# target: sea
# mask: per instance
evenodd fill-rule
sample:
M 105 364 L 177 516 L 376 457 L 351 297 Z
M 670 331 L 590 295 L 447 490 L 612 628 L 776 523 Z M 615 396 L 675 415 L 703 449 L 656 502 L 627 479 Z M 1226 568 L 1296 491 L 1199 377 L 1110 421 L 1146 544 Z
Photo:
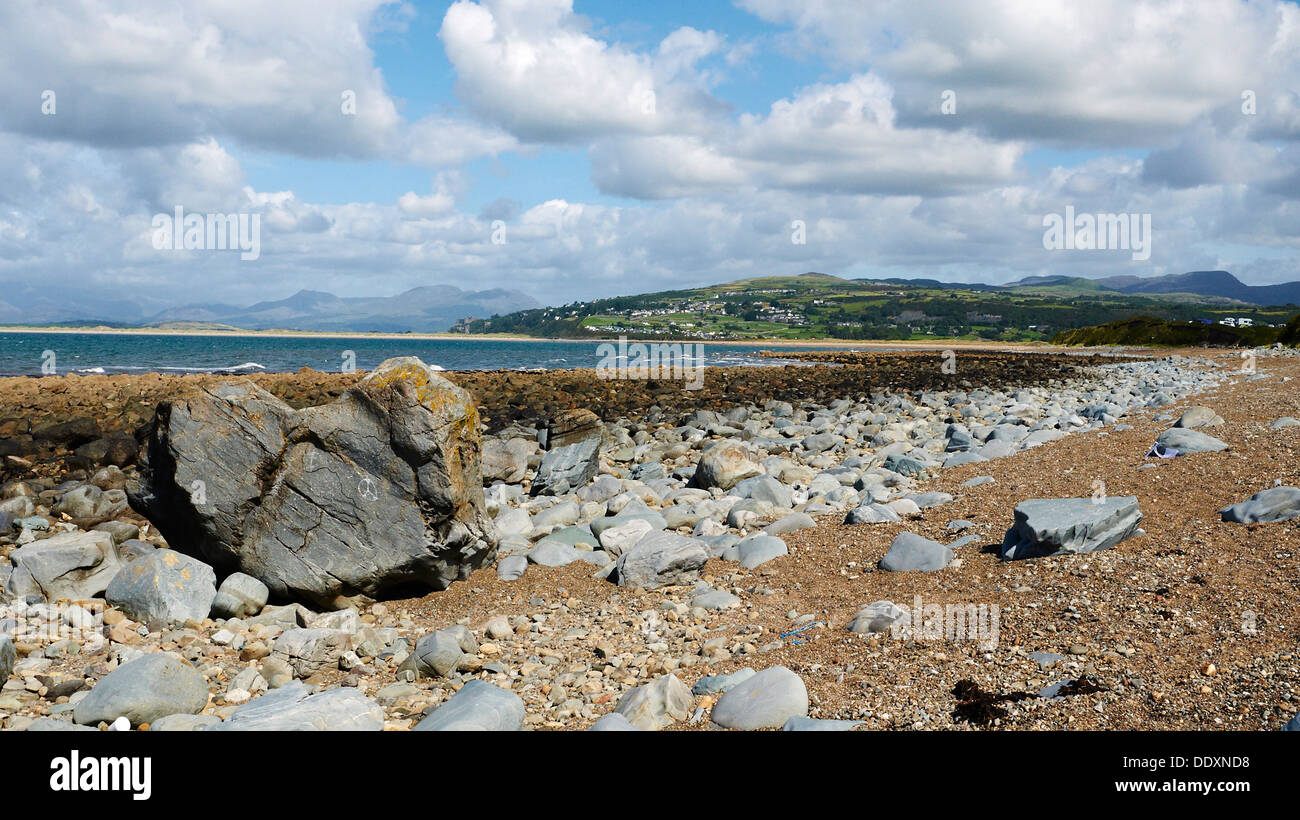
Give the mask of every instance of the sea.
M 533 370 L 595 368 L 602 359 L 599 341 L 532 341 L 472 338 L 448 339 L 324 336 L 216 335 L 80 332 L 0 332 L 0 376 L 34 376 L 55 374 L 216 373 L 292 372 L 304 367 L 320 371 L 370 370 L 391 356 L 413 356 L 444 370 Z M 705 367 L 758 366 L 797 362 L 758 356 L 759 350 L 784 351 L 819 349 L 807 346 L 782 346 L 778 343 L 758 345 L 703 344 Z M 695 352 L 694 345 L 686 344 L 688 356 Z

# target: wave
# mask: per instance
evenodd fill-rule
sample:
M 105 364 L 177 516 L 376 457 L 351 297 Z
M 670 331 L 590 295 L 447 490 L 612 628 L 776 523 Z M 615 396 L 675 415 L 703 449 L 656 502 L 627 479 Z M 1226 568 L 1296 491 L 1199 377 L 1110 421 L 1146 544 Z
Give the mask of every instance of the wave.
M 88 374 L 105 374 L 111 372 L 126 372 L 131 371 L 229 374 L 267 370 L 266 366 L 256 362 L 246 362 L 238 365 L 211 367 L 189 366 L 143 365 L 110 365 L 82 368 L 78 368 L 73 372 Z

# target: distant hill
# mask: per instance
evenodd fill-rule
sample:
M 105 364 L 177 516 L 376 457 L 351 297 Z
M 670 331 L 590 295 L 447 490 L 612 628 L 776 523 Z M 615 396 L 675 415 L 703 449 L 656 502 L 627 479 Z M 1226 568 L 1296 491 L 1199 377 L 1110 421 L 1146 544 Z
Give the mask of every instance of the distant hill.
M 528 310 L 470 322 L 462 328 L 472 333 L 515 333 L 535 336 L 575 338 L 744 339 L 979 339 L 1009 341 L 1045 341 L 1063 330 L 1099 325 L 1143 314 L 1181 324 L 1202 318 L 1213 322 L 1226 316 L 1249 318 L 1260 326 L 1284 323 L 1296 311 L 1292 308 L 1256 307 L 1228 296 L 1185 293 L 1182 288 L 1226 284 L 1221 277 L 1120 281 L 1116 285 L 1153 288 L 1155 292 L 1126 292 L 1106 287 L 1096 280 L 1063 276 L 1036 276 L 1005 286 L 941 282 L 933 279 L 846 279 L 813 272 L 752 278 L 697 288 L 610 298 Z
M 1153 277 L 1140 277 L 1128 275 L 1108 277 L 1093 280 L 1079 277 L 1043 276 L 1026 277 L 1005 287 L 1017 288 L 1067 285 L 1087 289 L 1099 289 L 1131 294 L 1158 294 L 1165 295 L 1188 294 L 1234 300 L 1242 303 L 1271 306 L 1277 305 L 1300 304 L 1300 281 L 1273 285 L 1253 286 L 1244 284 L 1228 271 L 1216 270 L 1212 271 L 1197 271 Z
M 500 289 L 468 292 L 450 285 L 417 287 L 391 297 L 340 297 L 327 292 L 304 290 L 284 299 L 260 302 L 246 307 L 217 304 L 195 304 L 165 310 L 149 318 L 147 323 L 153 325 L 182 322 L 218 323 L 251 330 L 278 329 L 344 332 L 437 332 L 449 330 L 457 320 L 469 317 L 481 318 L 539 307 L 538 301 L 519 292 Z

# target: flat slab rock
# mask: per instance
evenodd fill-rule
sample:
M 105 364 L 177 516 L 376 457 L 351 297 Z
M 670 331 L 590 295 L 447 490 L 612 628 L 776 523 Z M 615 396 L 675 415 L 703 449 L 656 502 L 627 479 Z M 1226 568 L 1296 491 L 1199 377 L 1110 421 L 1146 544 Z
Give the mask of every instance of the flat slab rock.
M 1248 499 L 1220 510 L 1221 521 L 1239 523 L 1268 523 L 1300 517 L 1300 488 L 1288 486 L 1276 486 L 1256 493 Z
M 481 680 L 472 680 L 414 727 L 414 731 L 517 731 L 522 727 L 525 716 L 524 702 L 514 693 Z
M 383 728 L 384 710 L 356 689 L 343 687 L 312 694 L 311 689 L 300 681 L 294 681 L 240 706 L 222 723 L 204 727 L 201 731 L 379 731 Z
M 1156 442 L 1162 446 L 1175 449 L 1181 454 L 1189 454 L 1224 451 L 1229 447 L 1226 443 L 1214 437 L 1194 429 L 1175 427 L 1165 431 L 1159 435 Z
M 1053 555 L 1090 552 L 1110 548 L 1134 535 L 1143 517 L 1136 496 L 1111 496 L 1103 499 L 1083 498 L 1034 499 L 1023 501 L 1015 509 L 1015 522 L 1006 534 L 1000 552 L 1003 561 Z

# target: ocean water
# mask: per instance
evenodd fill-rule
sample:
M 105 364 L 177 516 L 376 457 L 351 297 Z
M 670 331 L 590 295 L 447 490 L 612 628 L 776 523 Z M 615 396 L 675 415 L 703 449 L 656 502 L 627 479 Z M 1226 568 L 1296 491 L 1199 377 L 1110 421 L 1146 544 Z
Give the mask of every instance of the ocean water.
M 291 372 L 303 367 L 339 373 L 350 360 L 357 370 L 370 370 L 391 356 L 416 356 L 445 370 L 595 368 L 601 361 L 596 341 L 522 341 L 487 339 L 430 339 L 201 335 L 94 333 L 30 333 L 0 332 L 0 375 L 42 375 L 43 364 L 50 363 L 57 374 L 78 373 L 210 372 L 233 373 L 264 372 Z M 782 362 L 757 356 L 758 350 L 809 349 L 773 345 L 705 345 L 705 366 L 716 367 L 777 364 Z

